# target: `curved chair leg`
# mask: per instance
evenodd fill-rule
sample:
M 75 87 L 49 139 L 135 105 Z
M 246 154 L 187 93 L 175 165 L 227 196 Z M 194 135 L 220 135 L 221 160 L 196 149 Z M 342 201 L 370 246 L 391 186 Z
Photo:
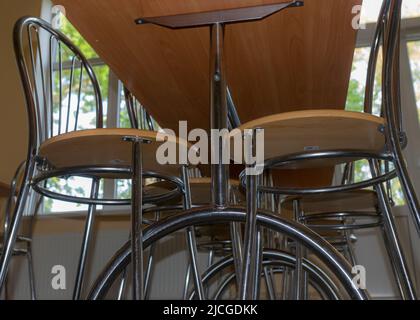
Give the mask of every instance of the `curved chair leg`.
M 27 198 L 29 193 L 30 185 L 30 179 L 32 178 L 34 171 L 34 163 L 31 159 L 26 162 L 26 166 L 22 186 L 17 198 L 14 210 L 8 230 L 5 243 L 2 254 L 0 260 L 0 292 L 1 292 L 5 281 L 8 269 L 12 255 L 20 225 L 22 218 L 27 202 Z
M 87 255 L 93 232 L 94 218 L 96 211 L 96 205 L 89 205 L 88 210 L 85 226 L 80 254 L 79 259 L 76 276 L 75 285 L 73 293 L 73 300 L 79 300 L 81 296 L 82 289 L 85 272 L 87 261 Z M 99 179 L 97 178 L 92 179 L 91 192 L 90 196 L 92 199 L 97 198 L 99 189 Z
M 377 184 L 375 187 L 383 216 L 384 218 L 384 227 L 389 244 L 391 255 L 395 262 L 395 266 L 398 270 L 397 274 L 400 278 L 400 281 L 404 288 L 405 295 L 402 297 L 405 299 L 416 300 L 416 293 L 414 287 L 403 252 L 398 235 L 393 215 L 389 203 L 385 188 L 382 184 Z M 375 177 L 379 176 L 380 170 L 378 163 L 374 160 L 369 160 L 370 168 L 372 176 Z
M 294 300 L 301 300 L 303 297 L 304 279 L 302 263 L 303 259 L 303 252 L 302 248 L 300 244 L 296 243 L 295 246 L 296 260 L 296 264 L 294 274 Z M 294 200 L 293 203 L 294 219 L 299 222 L 301 213 L 300 205 L 299 200 Z

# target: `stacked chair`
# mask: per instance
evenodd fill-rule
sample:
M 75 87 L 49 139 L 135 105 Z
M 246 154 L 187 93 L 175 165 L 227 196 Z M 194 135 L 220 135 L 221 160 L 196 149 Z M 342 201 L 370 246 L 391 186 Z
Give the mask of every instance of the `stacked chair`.
M 397 92 L 399 87 L 397 47 L 401 6 L 401 1 L 384 1 L 381 9 L 370 58 L 366 91 L 366 102 L 363 113 L 324 109 L 291 112 L 272 115 L 251 121 L 240 126 L 236 135 L 247 130 L 264 130 L 264 169 L 272 171 L 291 168 L 314 168 L 345 163 L 349 164 L 347 170 L 351 170 L 355 161 L 365 159 L 369 162 L 371 179 L 356 183 L 344 177 L 340 185 L 311 188 L 278 187 L 274 185 L 261 184 L 257 187 L 259 192 L 270 194 L 295 196 L 286 198 L 283 208 L 289 210 L 289 216 L 317 231 L 348 230 L 380 226 L 382 230 L 386 246 L 400 292 L 402 298 L 416 299 L 415 290 L 397 232 L 388 193 L 383 184 L 396 176 L 400 180 L 414 219 L 418 226 L 419 211 L 417 199 L 407 173 L 401 151 L 407 141 L 400 123 L 401 109 Z M 372 91 L 375 66 L 381 42 L 383 44 L 384 62 L 382 90 L 383 95 L 381 116 L 372 115 Z M 245 174 L 241 179 L 245 186 Z M 374 190 L 365 190 L 371 186 Z

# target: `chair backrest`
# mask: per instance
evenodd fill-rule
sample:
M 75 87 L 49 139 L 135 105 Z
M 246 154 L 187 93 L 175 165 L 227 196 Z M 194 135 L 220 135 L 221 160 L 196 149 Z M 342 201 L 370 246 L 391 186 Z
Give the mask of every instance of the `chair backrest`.
M 26 99 L 29 127 L 29 144 L 34 151 L 43 141 L 57 135 L 82 129 L 103 128 L 103 108 L 99 84 L 92 68 L 83 54 L 64 34 L 54 28 L 44 20 L 32 17 L 23 17 L 16 22 L 14 30 L 14 41 L 15 53 Z M 89 115 L 81 119 L 82 112 Z

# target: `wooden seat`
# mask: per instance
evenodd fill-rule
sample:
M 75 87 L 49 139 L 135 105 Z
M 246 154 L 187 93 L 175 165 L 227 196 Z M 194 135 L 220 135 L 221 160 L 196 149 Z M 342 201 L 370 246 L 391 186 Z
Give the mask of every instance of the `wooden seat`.
M 381 129 L 384 124 L 384 119 L 365 113 L 336 110 L 322 109 L 324 110 L 311 110 L 281 113 L 261 118 L 245 123 L 238 128 L 242 131 L 246 129 L 260 128 L 264 129 L 264 159 L 266 160 L 298 153 L 304 153 L 312 151 L 343 150 L 356 150 L 377 153 L 383 150 L 385 146 L 385 138 Z M 328 166 L 332 164 L 341 163 L 349 159 L 340 159 L 332 161 L 327 161 L 325 159 L 307 165 L 312 166 Z M 231 135 L 234 139 L 239 133 L 239 131 L 233 131 Z M 295 165 L 302 167 L 300 163 Z
M 180 175 L 180 166 L 175 164 L 165 165 L 159 164 L 156 159 L 156 150 L 164 143 L 156 140 L 157 132 L 132 129 L 126 129 L 116 128 L 114 129 L 97 129 L 76 131 L 59 135 L 52 138 L 46 141 L 41 145 L 39 155 L 44 158 L 57 169 L 79 167 L 83 166 L 88 167 L 113 167 L 120 168 L 131 167 L 132 157 L 132 144 L 122 140 L 126 136 L 132 136 L 149 139 L 152 143 L 143 144 L 142 149 L 143 169 L 176 176 Z M 169 141 L 177 144 L 177 156 L 179 144 L 188 145 L 186 141 L 174 138 Z
M 368 190 L 356 190 L 338 193 L 300 196 L 299 197 L 293 196 L 289 196 L 282 202 L 281 213 L 288 217 L 293 217 L 293 201 L 299 198 L 301 210 L 306 214 L 330 213 L 337 212 L 359 211 L 363 212 L 376 212 L 378 204 L 376 194 L 374 191 Z

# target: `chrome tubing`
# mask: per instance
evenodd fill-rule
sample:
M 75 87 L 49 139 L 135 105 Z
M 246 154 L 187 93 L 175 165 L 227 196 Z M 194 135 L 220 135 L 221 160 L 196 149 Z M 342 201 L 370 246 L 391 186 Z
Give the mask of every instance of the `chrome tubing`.
M 79 300 L 81 296 L 82 289 L 85 272 L 87 261 L 88 252 L 92 237 L 93 233 L 93 228 L 96 211 L 96 205 L 89 205 L 88 209 L 88 213 L 86 219 L 84 232 L 82 240 L 82 244 L 80 252 L 79 260 L 77 268 L 75 284 L 73 294 L 73 300 Z M 91 198 L 97 198 L 99 190 L 99 179 L 96 178 L 92 179 L 91 192 Z
M 143 200 L 142 157 L 142 150 L 141 145 L 145 142 L 143 139 L 136 137 L 125 137 L 123 141 L 131 142 L 132 146 L 132 173 L 131 218 L 131 239 L 130 239 L 132 262 L 132 300 L 144 300 L 144 289 L 143 246 L 143 238 L 142 221 L 143 217 L 142 206 Z
M 90 204 L 103 205 L 131 205 L 131 199 L 94 199 L 67 195 L 58 193 L 51 191 L 40 185 L 50 178 L 55 177 L 63 177 L 74 176 L 92 178 L 99 176 L 102 174 L 125 174 L 128 176 L 132 175 L 132 170 L 128 168 L 96 167 L 79 167 L 75 168 L 67 168 L 56 170 L 50 170 L 37 175 L 37 176 L 32 179 L 31 184 L 32 188 L 38 193 L 47 197 L 62 201 L 73 202 L 90 205 Z M 142 174 L 143 178 L 155 178 L 167 181 L 174 185 L 174 189 L 163 194 L 159 195 L 143 195 L 143 203 L 158 203 L 168 201 L 174 199 L 182 194 L 183 185 L 182 181 L 178 177 L 161 174 L 153 171 L 143 171 Z
M 398 111 L 398 98 L 394 93 L 395 84 L 394 73 L 394 65 L 399 62 L 396 61 L 399 35 L 399 30 L 401 10 L 401 0 L 389 0 L 391 7 L 388 30 L 385 39 L 386 46 L 383 69 L 383 82 L 382 87 L 384 108 L 387 122 L 387 135 L 390 149 L 393 155 L 396 171 L 403 190 L 406 197 L 407 203 L 419 234 L 420 234 L 420 207 L 416 192 L 410 178 L 403 153 L 400 139 L 401 137 L 398 128 L 398 124 L 396 120 Z
M 364 106 L 364 112 L 367 113 L 372 114 L 373 108 L 373 92 L 375 81 L 375 77 L 377 62 L 379 51 L 381 45 L 381 41 L 383 40 L 385 24 L 387 16 L 389 9 L 389 0 L 383 0 L 382 4 L 377 22 L 377 26 L 374 35 L 373 42 L 371 46 L 367 72 L 366 85 L 365 91 Z
M 258 192 L 257 194 L 258 186 L 258 176 L 249 173 L 246 177 L 246 198 L 247 214 L 245 224 L 244 242 L 243 246 L 244 256 L 242 266 L 242 270 L 240 292 L 240 299 L 245 300 L 250 300 L 254 298 L 256 287 L 255 289 L 256 283 L 255 282 L 257 269 L 260 262 L 257 255 L 258 251 L 257 244 L 257 220 L 256 220 L 258 204 Z M 255 153 L 256 147 L 256 130 L 252 131 L 250 152 Z M 254 168 L 257 164 L 251 164 L 247 167 L 250 169 Z
M 211 44 L 210 49 L 210 114 L 211 122 L 209 127 L 213 130 L 228 130 L 227 92 L 225 67 L 224 64 L 224 25 L 221 23 L 216 23 L 211 26 L 210 33 Z M 211 154 L 211 187 L 212 193 L 211 198 L 214 205 L 218 207 L 227 207 L 228 198 L 229 164 L 224 163 L 224 154 L 228 151 L 225 144 L 227 142 L 224 136 L 218 137 L 218 141 L 212 141 Z M 213 155 L 218 157 L 213 160 Z
M 197 246 L 194 226 L 189 226 L 186 231 L 187 245 L 189 255 L 191 272 L 195 289 L 198 294 L 199 300 L 205 300 L 205 291 L 202 283 L 201 276 L 198 265 L 198 259 Z M 190 210 L 192 206 L 191 193 L 187 166 L 182 166 L 182 178 L 184 185 L 184 210 Z

